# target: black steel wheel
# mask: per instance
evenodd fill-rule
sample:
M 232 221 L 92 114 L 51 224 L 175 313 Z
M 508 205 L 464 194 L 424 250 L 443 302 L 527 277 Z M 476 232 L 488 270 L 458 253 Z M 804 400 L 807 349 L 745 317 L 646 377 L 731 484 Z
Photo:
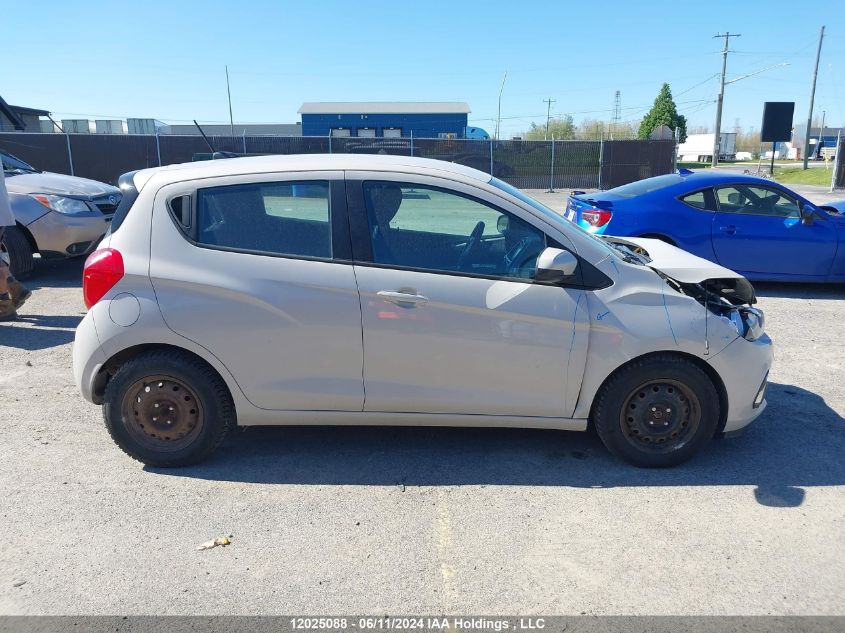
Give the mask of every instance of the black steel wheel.
M 190 387 L 177 378 L 167 375 L 155 375 L 140 379 L 126 390 L 121 407 L 121 415 L 127 430 L 136 442 L 152 450 L 164 452 L 176 452 L 188 447 L 201 432 L 204 422 L 203 408 L 200 401 Z
M 233 402 L 225 383 L 215 370 L 203 361 L 182 351 L 166 349 L 148 352 L 130 359 L 117 370 L 108 383 L 104 394 L 103 413 L 106 426 L 115 443 L 130 456 L 148 465 L 163 467 L 183 466 L 198 462 L 209 456 L 223 440 L 228 431 L 236 422 Z
M 650 467 L 671 466 L 685 461 L 702 449 L 715 433 L 720 415 L 720 403 L 717 390 L 707 373 L 692 361 L 679 356 L 663 354 L 645 358 L 630 364 L 613 374 L 599 391 L 593 411 L 592 421 L 598 434 L 611 453 L 639 466 Z

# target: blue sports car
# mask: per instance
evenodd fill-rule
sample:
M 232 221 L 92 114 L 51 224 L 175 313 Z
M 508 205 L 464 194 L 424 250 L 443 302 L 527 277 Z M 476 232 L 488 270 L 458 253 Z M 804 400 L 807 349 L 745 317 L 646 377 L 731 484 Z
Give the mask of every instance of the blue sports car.
M 694 172 L 680 169 L 679 172 L 646 179 L 602 192 L 591 193 L 573 192 L 568 201 L 565 216 L 591 233 L 628 237 L 650 237 L 660 239 L 738 272 L 752 280 L 819 282 L 845 282 L 845 201 L 816 205 L 779 184 L 757 177 L 717 171 Z

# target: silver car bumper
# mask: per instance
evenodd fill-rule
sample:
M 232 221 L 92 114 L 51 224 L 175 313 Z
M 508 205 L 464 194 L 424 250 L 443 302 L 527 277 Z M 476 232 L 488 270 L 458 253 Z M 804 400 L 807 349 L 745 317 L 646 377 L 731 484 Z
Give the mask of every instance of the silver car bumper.
M 740 337 L 731 343 L 708 361 L 721 377 L 727 391 L 728 409 L 726 422 L 723 430 L 727 434 L 731 434 L 744 428 L 760 415 L 766 409 L 765 390 L 761 391 L 765 384 L 773 358 L 773 346 L 770 338 L 765 334 L 757 340 L 752 342 Z
M 68 257 L 84 255 L 92 251 L 108 229 L 110 219 L 98 213 L 93 212 L 89 215 L 69 216 L 54 212 L 49 212 L 26 226 L 34 238 L 40 253 L 47 257 Z

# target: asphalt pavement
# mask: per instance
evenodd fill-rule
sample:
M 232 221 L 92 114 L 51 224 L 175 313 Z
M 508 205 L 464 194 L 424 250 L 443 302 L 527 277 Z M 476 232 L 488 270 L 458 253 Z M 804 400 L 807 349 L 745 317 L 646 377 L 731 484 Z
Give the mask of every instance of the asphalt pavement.
M 80 288 L 81 262 L 40 265 L 20 322 L 0 324 L 0 525 L 0 614 L 467 614 L 845 614 L 845 398 L 842 323 L 845 306 L 845 286 L 759 285 L 758 292 L 776 348 L 767 411 L 739 438 L 715 441 L 696 460 L 668 470 L 639 470 L 611 458 L 593 434 L 527 430 L 416 428 L 261 428 L 237 432 L 205 465 L 173 470 L 147 468 L 129 459 L 112 444 L 103 426 L 99 407 L 84 402 L 73 385 L 71 362 L 72 331 L 84 313 Z M 232 544 L 198 552 L 197 545 L 222 535 Z

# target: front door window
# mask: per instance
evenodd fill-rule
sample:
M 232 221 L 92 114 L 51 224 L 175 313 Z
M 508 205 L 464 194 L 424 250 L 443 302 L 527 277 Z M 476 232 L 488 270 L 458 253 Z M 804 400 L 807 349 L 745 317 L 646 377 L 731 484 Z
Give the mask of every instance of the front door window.
M 365 182 L 364 189 L 373 253 L 374 263 L 414 269 L 471 275 L 532 279 L 536 271 L 536 261 L 546 244 L 545 234 L 520 218 L 472 198 L 433 187 L 389 182 Z

